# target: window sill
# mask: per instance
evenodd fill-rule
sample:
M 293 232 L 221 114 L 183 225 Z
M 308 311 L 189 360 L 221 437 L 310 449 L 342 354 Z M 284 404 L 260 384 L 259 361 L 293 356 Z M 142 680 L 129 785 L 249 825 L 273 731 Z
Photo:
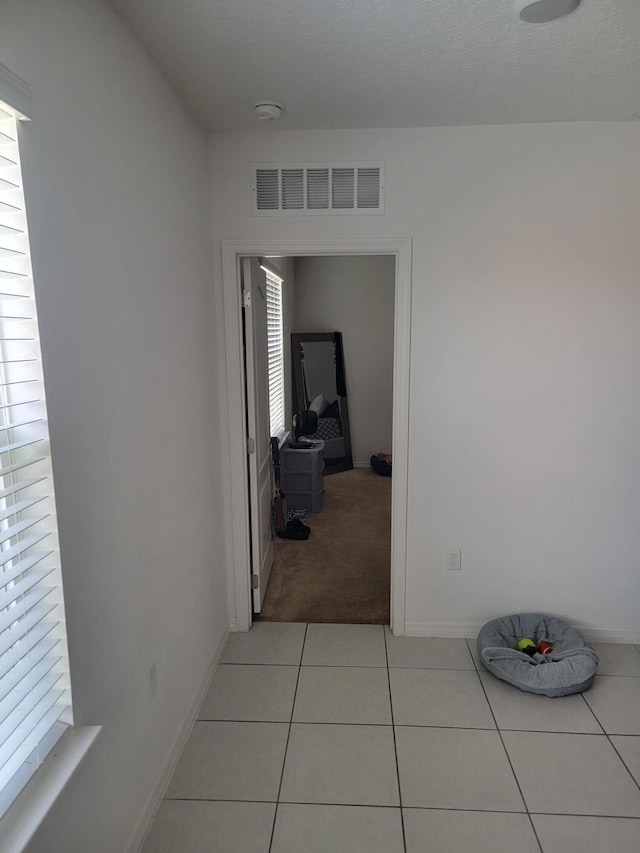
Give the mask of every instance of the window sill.
M 285 443 L 288 439 L 290 435 L 290 430 L 283 430 L 278 436 L 278 443 L 279 449 L 282 449 Z
M 101 729 L 101 726 L 83 726 L 69 729 L 60 739 L 55 747 L 11 806 L 0 822 L 0 847 L 4 853 L 22 853 L 69 780 L 88 752 Z

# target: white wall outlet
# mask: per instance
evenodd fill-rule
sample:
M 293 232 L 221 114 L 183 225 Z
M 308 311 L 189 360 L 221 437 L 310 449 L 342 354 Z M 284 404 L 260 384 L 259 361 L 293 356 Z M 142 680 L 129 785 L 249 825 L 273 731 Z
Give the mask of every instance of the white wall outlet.
M 447 570 L 453 571 L 457 571 L 461 570 L 461 549 L 450 549 L 447 554 Z

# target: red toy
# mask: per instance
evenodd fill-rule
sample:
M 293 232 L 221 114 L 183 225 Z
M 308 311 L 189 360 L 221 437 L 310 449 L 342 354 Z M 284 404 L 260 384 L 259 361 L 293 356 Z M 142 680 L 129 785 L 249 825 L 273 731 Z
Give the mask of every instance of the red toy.
M 537 645 L 537 651 L 542 654 L 549 654 L 553 651 L 553 647 L 549 643 L 545 641 L 540 641 Z

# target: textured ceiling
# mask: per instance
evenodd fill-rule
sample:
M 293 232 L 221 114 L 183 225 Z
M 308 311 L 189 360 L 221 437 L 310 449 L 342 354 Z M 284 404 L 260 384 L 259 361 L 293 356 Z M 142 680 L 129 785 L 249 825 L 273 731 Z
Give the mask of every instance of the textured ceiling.
M 640 118 L 640 0 L 585 0 L 571 16 L 539 26 L 520 22 L 513 0 L 278 0 L 110 0 L 205 128 L 216 130 L 408 127 L 588 120 L 636 120 Z M 261 98 L 273 98 L 285 103 L 286 111 L 278 122 L 258 122 L 252 105 Z

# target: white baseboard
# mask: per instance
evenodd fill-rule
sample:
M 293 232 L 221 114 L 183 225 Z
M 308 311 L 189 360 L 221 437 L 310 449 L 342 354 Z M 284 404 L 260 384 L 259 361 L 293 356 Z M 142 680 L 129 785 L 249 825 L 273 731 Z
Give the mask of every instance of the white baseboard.
M 147 800 L 137 824 L 125 849 L 127 853 L 139 853 L 143 845 L 154 818 L 159 808 L 181 754 L 190 735 L 217 668 L 230 632 L 226 629 L 217 644 L 205 676 L 195 696 L 188 709 L 169 750 L 159 779 Z
M 439 623 L 405 622 L 405 635 L 416 637 L 465 638 L 476 638 L 483 624 L 467 623 Z M 573 627 L 582 635 L 587 642 L 607 642 L 625 644 L 640 644 L 640 630 L 628 629 L 598 628 L 577 623 L 571 623 Z
M 356 468 L 369 468 L 370 466 L 370 461 L 353 461 L 353 467 Z
M 625 644 L 640 644 L 640 630 L 593 628 L 576 624 L 574 626 L 584 638 L 588 642 L 616 643 Z
M 476 638 L 482 624 L 431 623 L 414 622 L 405 622 L 405 636 L 420 637 L 443 638 Z

